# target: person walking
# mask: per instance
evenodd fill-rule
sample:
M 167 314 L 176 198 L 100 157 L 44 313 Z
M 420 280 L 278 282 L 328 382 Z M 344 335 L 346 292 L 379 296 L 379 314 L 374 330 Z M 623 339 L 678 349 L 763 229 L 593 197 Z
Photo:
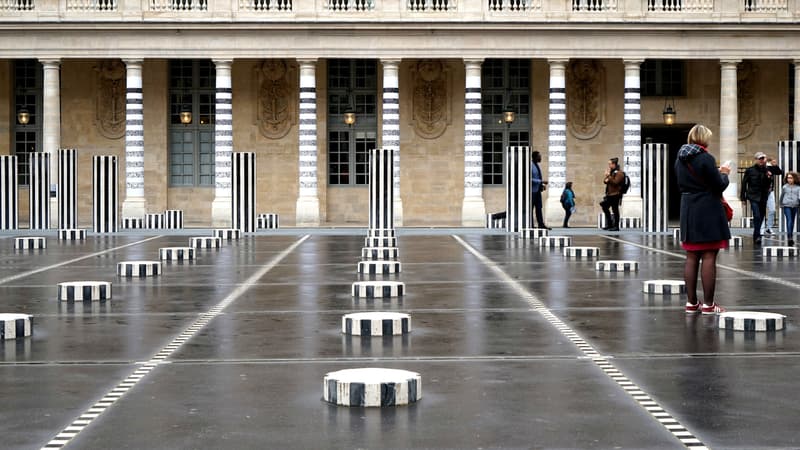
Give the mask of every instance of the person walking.
M 785 184 L 783 185 L 779 202 L 786 221 L 788 244 L 790 246 L 794 246 L 793 234 L 795 219 L 800 208 L 800 184 L 798 184 L 798 174 L 794 172 L 788 172 L 785 177 Z
M 755 161 L 754 165 L 746 169 L 742 179 L 742 184 L 740 198 L 742 202 L 750 201 L 753 221 L 753 240 L 756 245 L 762 244 L 761 229 L 766 213 L 766 206 L 768 197 L 773 183 L 772 174 L 766 167 L 766 155 L 762 152 L 757 152 L 754 156 Z
M 608 163 L 603 182 L 605 185 L 605 195 L 603 199 L 600 203 L 605 218 L 606 226 L 602 229 L 610 231 L 619 231 L 620 216 L 619 211 L 619 207 L 622 197 L 622 187 L 624 183 L 624 174 L 620 169 L 618 162 L 618 158 L 611 158 Z
M 762 229 L 762 234 L 772 235 L 773 231 L 772 229 L 774 225 L 776 208 L 774 189 L 776 183 L 773 183 L 770 189 L 767 199 L 766 208 L 765 223 Z M 766 166 L 768 171 L 772 176 L 774 180 L 778 180 L 780 176 L 782 176 L 784 172 L 778 165 L 777 160 L 768 158 L 768 161 Z
M 542 193 L 546 188 L 548 181 L 543 180 L 541 170 L 539 164 L 541 161 L 541 154 L 537 151 L 533 151 L 531 155 L 532 160 L 531 169 L 531 183 L 532 203 L 538 228 L 551 229 L 545 225 L 542 210 Z
M 730 167 L 726 164 L 717 169 L 714 157 L 707 152 L 708 144 L 713 133 L 706 127 L 697 123 L 689 132 L 687 142 L 680 148 L 674 166 L 678 185 L 681 193 L 680 210 L 680 220 L 681 246 L 687 252 L 684 270 L 684 278 L 687 294 L 686 313 L 715 314 L 726 310 L 715 302 L 716 269 L 716 261 L 719 250 L 728 247 L 731 235 L 725 210 L 721 200 L 723 191 L 729 184 Z M 703 303 L 698 300 L 697 293 L 698 271 L 702 277 Z
M 575 197 L 574 192 L 572 189 L 573 182 L 567 182 L 562 192 L 560 200 L 562 206 L 565 211 L 565 216 L 563 222 L 563 228 L 569 228 L 568 222 L 571 216 L 575 210 Z

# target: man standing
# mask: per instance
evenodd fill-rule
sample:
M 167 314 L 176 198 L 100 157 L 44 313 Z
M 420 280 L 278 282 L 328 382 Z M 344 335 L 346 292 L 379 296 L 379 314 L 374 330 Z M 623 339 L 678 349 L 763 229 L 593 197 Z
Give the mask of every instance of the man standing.
M 774 180 L 779 180 L 781 175 L 783 175 L 783 171 L 778 165 L 776 159 L 769 159 L 766 166 L 768 171 L 772 176 L 773 182 L 771 185 L 769 195 L 767 198 L 765 224 L 762 230 L 762 234 L 772 235 L 773 233 L 772 229 L 774 225 L 776 209 L 775 204 L 775 195 L 774 190 L 775 184 Z
M 746 169 L 743 177 L 740 198 L 742 202 L 750 201 L 753 220 L 753 236 L 754 244 L 761 244 L 761 229 L 766 213 L 767 200 L 773 184 L 772 173 L 766 168 L 766 155 L 762 152 L 757 152 L 754 157 L 756 161 L 754 165 Z
M 605 184 L 605 195 L 600 204 L 605 216 L 606 226 L 602 229 L 610 231 L 619 231 L 620 216 L 619 211 L 619 207 L 622 197 L 622 187 L 624 183 L 625 176 L 619 167 L 618 158 L 611 158 L 608 163 L 608 167 L 606 171 L 603 183 Z
M 531 183 L 532 201 L 538 228 L 551 229 L 545 225 L 543 217 L 542 206 L 542 191 L 544 191 L 548 182 L 542 179 L 542 173 L 538 163 L 541 162 L 541 154 L 537 151 L 533 151 L 531 155 L 532 160 L 531 171 Z

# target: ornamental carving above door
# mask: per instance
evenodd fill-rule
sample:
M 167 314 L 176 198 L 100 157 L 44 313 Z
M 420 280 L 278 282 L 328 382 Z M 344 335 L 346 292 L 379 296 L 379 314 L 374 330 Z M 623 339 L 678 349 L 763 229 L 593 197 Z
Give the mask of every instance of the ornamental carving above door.
M 126 98 L 125 85 L 126 69 L 121 60 L 107 60 L 94 67 L 97 77 L 97 86 L 95 112 L 95 123 L 101 135 L 110 139 L 120 139 L 125 135 L 126 125 Z
M 285 136 L 296 122 L 296 111 L 297 97 L 295 93 L 294 84 L 296 68 L 293 64 L 287 64 L 284 60 L 272 59 L 266 61 L 257 68 L 258 93 L 257 110 L 257 123 L 262 135 L 270 139 L 279 139 Z
M 586 140 L 594 138 L 606 124 L 605 109 L 606 105 L 605 96 L 605 70 L 603 66 L 594 61 L 588 60 L 572 61 L 568 67 L 566 88 L 567 104 L 567 115 L 571 133 L 578 139 Z
M 411 70 L 413 83 L 412 110 L 412 126 L 417 134 L 426 139 L 434 139 L 440 136 L 451 122 L 450 102 L 451 94 L 450 71 L 440 60 L 420 60 Z

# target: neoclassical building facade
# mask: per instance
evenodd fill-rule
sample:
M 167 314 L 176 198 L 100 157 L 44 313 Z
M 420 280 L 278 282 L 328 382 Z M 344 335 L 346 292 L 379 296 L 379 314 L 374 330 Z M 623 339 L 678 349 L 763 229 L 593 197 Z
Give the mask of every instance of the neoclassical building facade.
M 711 152 L 720 159 L 748 165 L 757 150 L 773 155 L 778 141 L 796 139 L 800 124 L 800 0 L 575 0 L 407 0 L 218 0 L 4 0 L 0 5 L 0 144 L 0 154 L 18 155 L 21 223 L 27 219 L 28 154 L 74 147 L 78 152 L 79 223 L 91 224 L 91 155 L 116 155 L 120 161 L 120 212 L 123 218 L 180 208 L 188 226 L 221 226 L 231 223 L 231 152 L 256 153 L 258 212 L 276 212 L 287 226 L 367 225 L 368 152 L 373 147 L 395 148 L 395 219 L 403 226 L 483 226 L 486 213 L 504 210 L 504 148 L 526 144 L 542 154 L 542 168 L 551 186 L 544 196 L 548 223 L 559 225 L 563 214 L 558 202 L 564 182 L 572 181 L 578 202 L 574 225 L 594 225 L 603 191 L 602 179 L 607 159 L 618 156 L 634 184 L 623 205 L 627 215 L 641 214 L 641 147 L 644 142 L 664 142 L 675 152 L 693 123 L 704 123 L 715 132 Z M 675 124 L 664 125 L 665 107 L 677 111 Z M 734 176 L 726 195 L 735 200 L 739 182 Z M 513 123 L 504 120 L 504 111 L 515 111 Z M 22 110 L 30 113 L 26 124 L 18 119 Z M 354 123 L 345 123 L 346 113 L 354 113 Z M 670 216 L 677 220 L 677 207 L 670 205 Z

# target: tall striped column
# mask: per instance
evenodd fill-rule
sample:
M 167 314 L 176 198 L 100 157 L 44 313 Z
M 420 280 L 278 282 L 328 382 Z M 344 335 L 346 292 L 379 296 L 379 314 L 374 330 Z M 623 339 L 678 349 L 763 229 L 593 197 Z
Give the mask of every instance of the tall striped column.
M 382 148 L 370 150 L 370 173 L 369 222 L 369 229 L 375 229 L 394 228 L 394 222 L 393 209 L 394 205 L 393 196 L 394 192 L 393 187 L 394 150 Z
M 119 218 L 118 203 L 118 166 L 117 157 L 112 155 L 93 155 L 93 231 L 96 233 L 109 233 L 118 231 Z
M 31 152 L 29 156 L 30 179 L 29 184 L 29 228 L 42 230 L 49 229 L 50 219 L 50 201 L 49 197 L 50 187 L 50 154 L 43 152 Z
M 19 228 L 18 219 L 18 211 L 19 207 L 18 200 L 18 158 L 14 155 L 0 155 L 0 230 L 15 230 Z
M 316 59 L 298 61 L 300 67 L 299 108 L 299 191 L 296 207 L 296 225 L 301 226 L 318 226 L 320 222 L 320 209 L 317 184 L 317 121 L 316 98 Z
M 465 88 L 464 153 L 464 197 L 462 207 L 462 225 L 477 227 L 483 226 L 486 214 L 485 203 L 483 196 L 482 163 L 482 125 L 481 102 L 481 69 L 482 59 L 476 60 L 465 60 L 466 72 Z
M 77 192 L 77 149 L 59 149 L 58 154 L 58 181 L 59 185 L 58 190 L 58 229 L 76 229 L 78 225 Z
M 399 60 L 382 59 L 383 75 L 382 118 L 382 148 L 394 151 L 393 174 L 394 222 L 398 226 L 402 226 L 403 220 L 403 209 L 400 191 L 400 138 L 399 115 Z
M 142 64 L 142 60 L 125 60 L 126 70 L 126 122 L 125 145 L 125 198 L 122 205 L 122 217 L 143 217 L 146 211 L 144 192 L 144 138 L 143 115 Z
M 779 167 L 783 170 L 785 174 L 789 172 L 793 172 L 797 173 L 800 169 L 800 141 L 779 141 L 777 150 Z M 783 232 L 787 230 L 782 210 L 778 201 L 780 198 L 783 182 L 783 176 L 780 181 L 776 180 L 775 185 L 776 195 L 776 212 L 778 216 L 779 231 Z M 794 230 L 797 231 L 797 225 Z
M 542 202 L 546 204 L 545 219 L 548 223 L 556 222 L 560 223 L 563 219 L 563 209 L 560 204 L 560 195 L 566 182 L 566 165 L 567 161 L 566 148 L 566 68 L 567 60 L 563 59 L 549 60 L 550 75 L 548 133 L 548 174 L 546 178 L 549 182 L 546 197 Z
M 719 162 L 732 161 L 737 161 L 738 149 L 738 94 L 737 65 L 740 60 L 732 60 L 728 61 L 720 61 L 721 67 L 721 84 L 720 97 Z M 724 192 L 724 196 L 734 211 L 734 217 L 743 217 L 742 210 L 742 205 L 738 198 L 739 194 L 738 177 L 729 177 L 729 186 Z
M 214 59 L 216 80 L 215 111 L 215 197 L 212 203 L 212 224 L 216 227 L 227 227 L 231 225 L 232 210 L 231 191 L 231 166 L 233 147 L 232 116 L 232 91 L 231 72 L 232 60 L 220 60 Z
M 531 162 L 531 154 L 530 147 L 522 146 L 518 147 L 508 147 L 506 157 L 506 217 L 506 232 L 517 232 L 524 228 L 530 228 L 532 221 Z
M 627 217 L 642 217 L 643 210 L 642 199 L 642 158 L 641 135 L 640 69 L 641 60 L 624 60 L 624 109 L 623 116 L 624 120 L 623 129 L 624 133 L 623 140 L 623 170 L 629 177 L 631 181 L 631 186 L 622 205 L 623 210 L 621 214 Z
M 233 152 L 232 157 L 232 228 L 240 230 L 246 233 L 256 232 L 256 156 L 254 152 Z
M 666 232 L 668 228 L 668 144 L 654 143 L 656 144 L 645 144 L 642 151 L 642 180 L 641 184 L 643 208 L 643 231 L 648 232 Z
M 42 122 L 43 144 L 42 151 L 51 155 L 50 164 L 51 164 L 50 173 L 56 173 L 56 153 L 60 146 L 61 131 L 60 126 L 61 122 L 60 111 L 61 113 L 60 100 L 60 59 L 40 59 L 43 67 L 43 115 Z M 57 207 L 57 198 L 51 198 L 50 203 L 51 213 L 51 219 L 55 220 Z
M 793 94 L 794 99 L 793 134 L 793 139 L 800 140 L 800 59 L 793 60 L 794 70 L 794 90 Z

